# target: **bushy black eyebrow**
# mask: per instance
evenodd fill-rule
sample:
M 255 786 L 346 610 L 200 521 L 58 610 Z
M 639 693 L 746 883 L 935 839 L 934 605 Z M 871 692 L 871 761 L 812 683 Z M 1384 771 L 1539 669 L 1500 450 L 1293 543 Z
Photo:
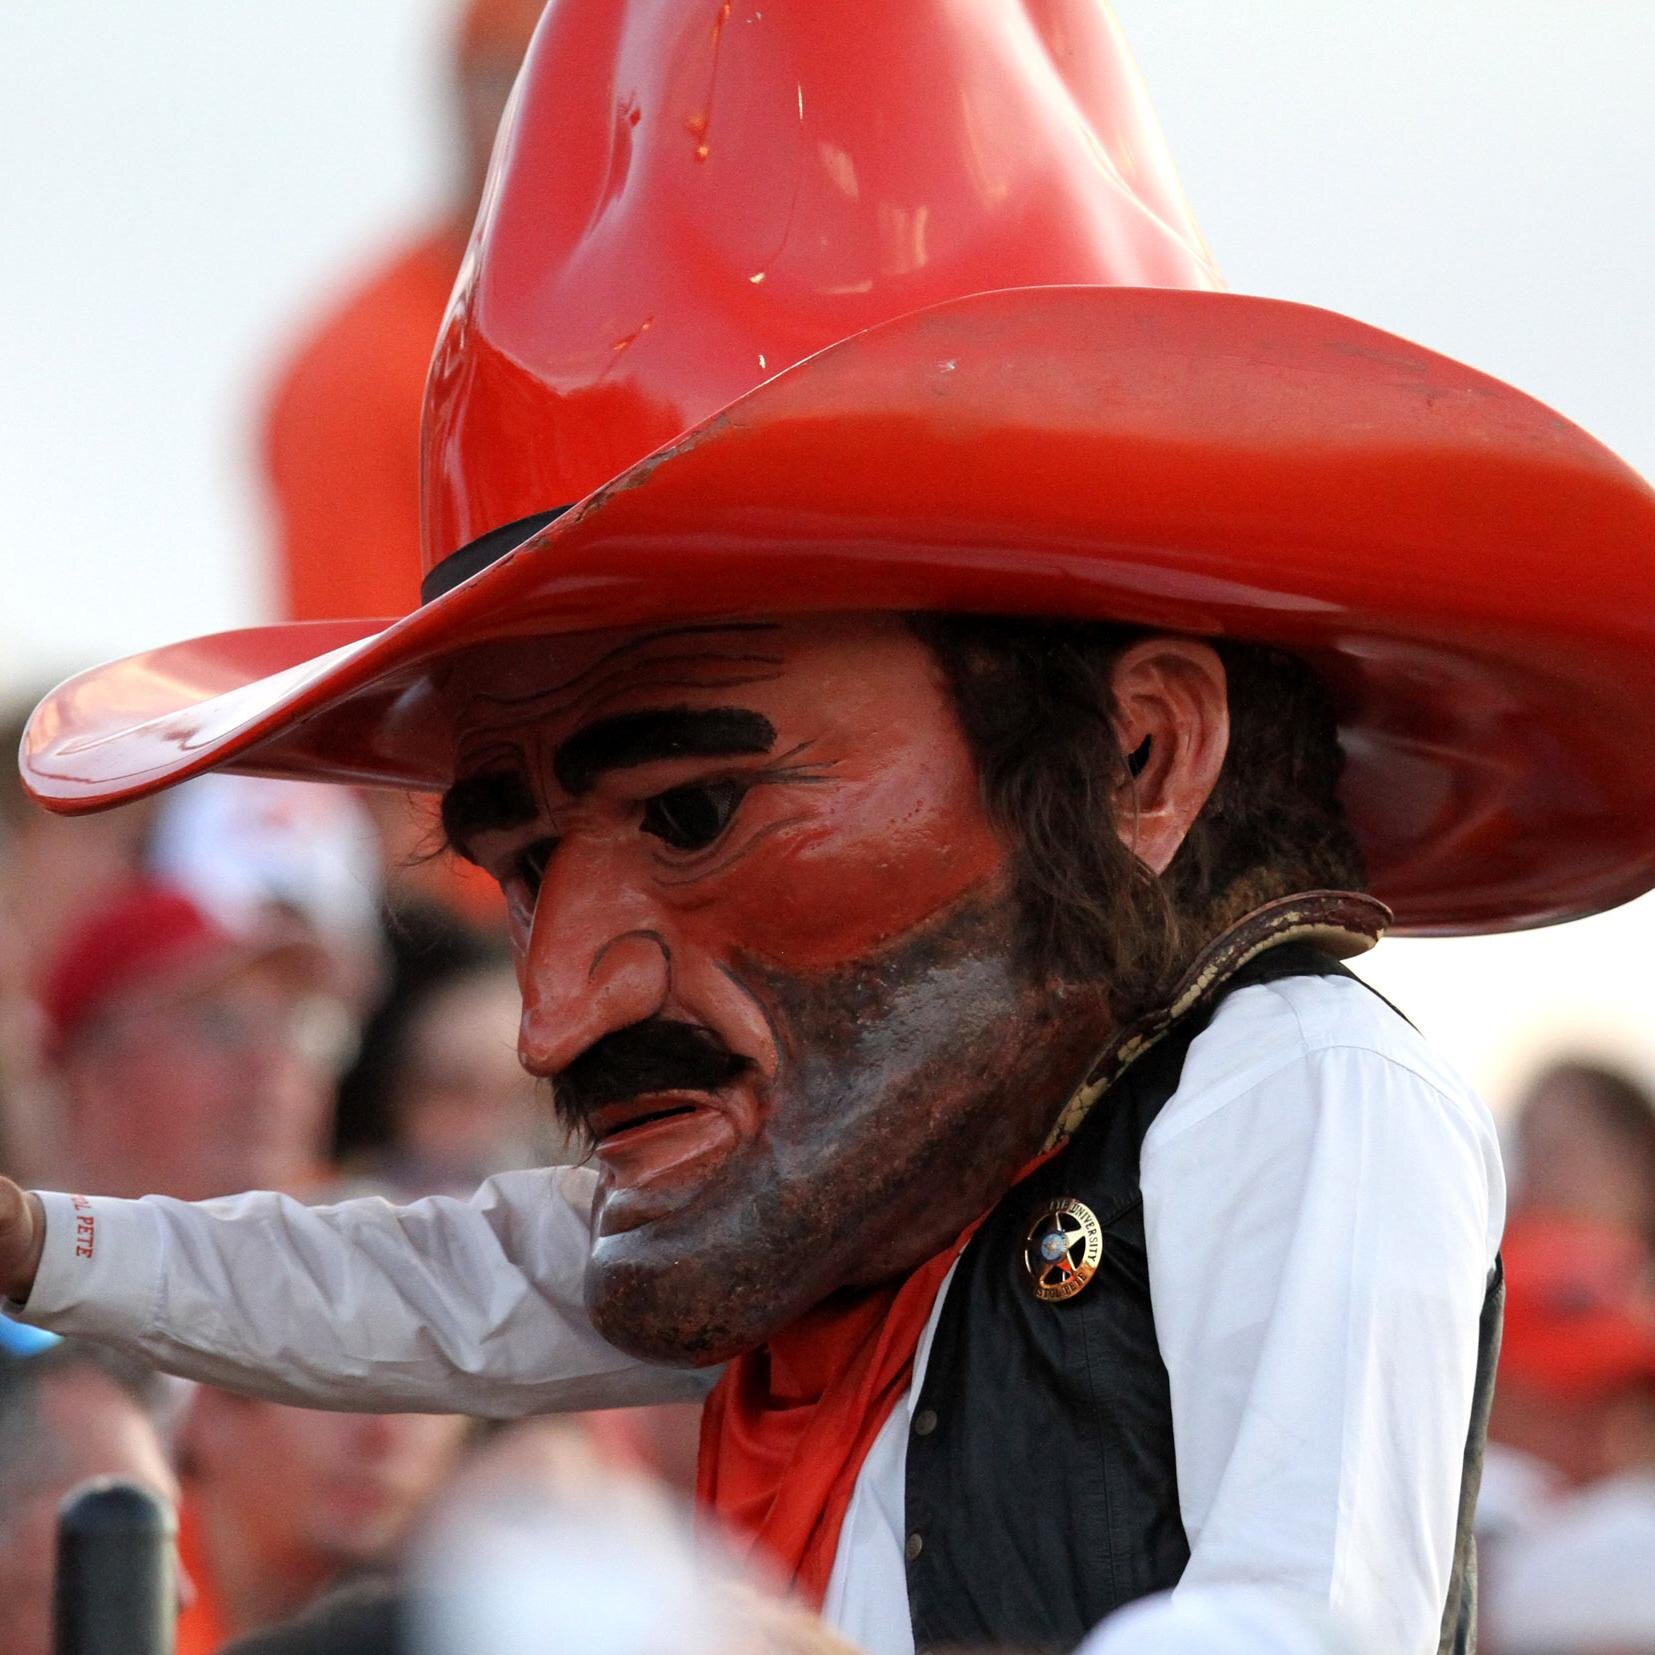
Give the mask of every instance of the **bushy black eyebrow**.
M 503 771 L 482 774 L 458 781 L 445 792 L 440 807 L 443 830 L 449 846 L 463 856 L 470 856 L 469 844 L 478 833 L 516 828 L 536 819 L 538 806 L 524 776 L 516 772 Z
M 556 750 L 552 770 L 561 788 L 575 797 L 589 791 L 598 776 L 614 770 L 672 758 L 749 756 L 769 753 L 777 737 L 770 720 L 748 709 L 676 707 L 623 714 L 597 722 L 573 734 Z

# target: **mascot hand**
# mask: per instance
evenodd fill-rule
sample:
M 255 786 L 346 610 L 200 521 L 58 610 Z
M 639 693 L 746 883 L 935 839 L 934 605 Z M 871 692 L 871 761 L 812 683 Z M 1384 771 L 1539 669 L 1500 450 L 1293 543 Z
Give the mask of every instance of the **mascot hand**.
M 23 1190 L 10 1180 L 0 1177 L 0 1295 L 18 1303 L 26 1300 L 33 1286 L 45 1240 L 45 1219 L 43 1206 L 38 1197 Z

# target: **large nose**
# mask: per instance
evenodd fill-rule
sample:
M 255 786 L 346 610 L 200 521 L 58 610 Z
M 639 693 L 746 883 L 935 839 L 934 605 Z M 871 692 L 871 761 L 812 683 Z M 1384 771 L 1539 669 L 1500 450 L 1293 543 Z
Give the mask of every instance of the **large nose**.
M 518 1053 L 524 1068 L 541 1077 L 553 1076 L 604 1035 L 662 1012 L 671 989 L 670 946 L 660 928 L 660 913 L 647 894 L 600 852 L 586 851 L 566 840 L 552 857 L 539 892 L 526 955 L 521 965 L 523 1006 Z

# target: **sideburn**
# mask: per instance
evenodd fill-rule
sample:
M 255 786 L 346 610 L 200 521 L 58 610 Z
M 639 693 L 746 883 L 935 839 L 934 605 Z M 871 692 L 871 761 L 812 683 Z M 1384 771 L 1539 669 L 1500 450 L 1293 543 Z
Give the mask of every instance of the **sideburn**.
M 945 1246 L 1001 1197 L 1040 1142 L 1107 1035 L 1110 1018 L 1100 998 L 1027 971 L 1019 906 L 1011 893 L 972 894 L 886 950 L 822 978 L 793 978 L 746 960 L 736 968 L 773 1015 L 783 1053 L 764 1138 L 739 1149 L 680 1210 L 642 1229 L 596 1240 L 587 1279 L 588 1306 L 600 1334 L 624 1350 L 651 1360 L 706 1365 L 754 1348 L 840 1290 L 901 1278 Z
M 931 650 L 948 684 L 979 770 L 985 811 L 1012 848 L 1029 960 L 1052 974 L 1107 985 L 1116 1017 L 1127 1022 L 1159 1006 L 1199 948 L 1250 909 L 1289 892 L 1315 889 L 1366 890 L 1367 873 L 1338 796 L 1344 761 L 1333 703 L 1311 666 L 1283 650 L 1219 638 L 1210 640 L 1226 670 L 1230 708 L 1230 745 L 1215 788 L 1165 873 L 1158 878 L 1132 855 L 1112 828 L 1118 799 L 1133 777 L 1115 738 L 1111 671 L 1122 650 L 1147 632 L 1116 624 L 914 613 L 905 623 Z
M 952 693 L 955 709 L 977 763 L 985 812 L 1011 848 L 1025 967 L 1050 978 L 1105 986 L 1115 1018 L 1127 1022 L 1160 1004 L 1179 974 L 1184 952 L 1179 918 L 1163 882 L 1133 855 L 1114 830 L 1120 790 L 1132 784 L 1133 772 L 1115 737 L 1110 676 L 1116 657 L 1142 633 L 1128 627 L 916 613 L 906 623 L 933 653 Z

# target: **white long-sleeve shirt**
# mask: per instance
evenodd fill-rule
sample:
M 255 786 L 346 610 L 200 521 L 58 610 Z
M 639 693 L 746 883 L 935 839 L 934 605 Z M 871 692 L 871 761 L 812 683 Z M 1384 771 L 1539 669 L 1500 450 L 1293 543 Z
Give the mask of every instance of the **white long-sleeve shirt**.
M 1476 1360 L 1478 1320 L 1504 1217 L 1504 1180 L 1488 1111 L 1408 1025 L 1358 984 L 1342 978 L 1295 978 L 1235 991 L 1190 1048 L 1181 1083 L 1145 1136 L 1140 1175 L 1156 1332 L 1169 1378 L 1180 1506 L 1192 1554 L 1179 1593 L 1249 1585 L 1347 1618 L 1396 1655 L 1434 1651 L 1447 1589 Z M 465 1202 L 438 1197 L 401 1208 L 374 1199 L 312 1209 L 267 1193 L 193 1205 L 151 1196 L 136 1202 L 48 1195 L 46 1251 L 26 1315 L 40 1325 L 108 1340 L 176 1373 L 282 1400 L 337 1408 L 451 1410 L 498 1416 L 683 1399 L 704 1394 L 714 1375 L 643 1364 L 606 1345 L 586 1321 L 581 1296 L 593 1175 L 582 1168 L 502 1174 Z M 845 1522 L 826 1605 L 829 1619 L 873 1655 L 911 1655 L 903 1549 L 904 1447 L 938 1311 L 932 1312 L 911 1388 L 868 1454 Z

